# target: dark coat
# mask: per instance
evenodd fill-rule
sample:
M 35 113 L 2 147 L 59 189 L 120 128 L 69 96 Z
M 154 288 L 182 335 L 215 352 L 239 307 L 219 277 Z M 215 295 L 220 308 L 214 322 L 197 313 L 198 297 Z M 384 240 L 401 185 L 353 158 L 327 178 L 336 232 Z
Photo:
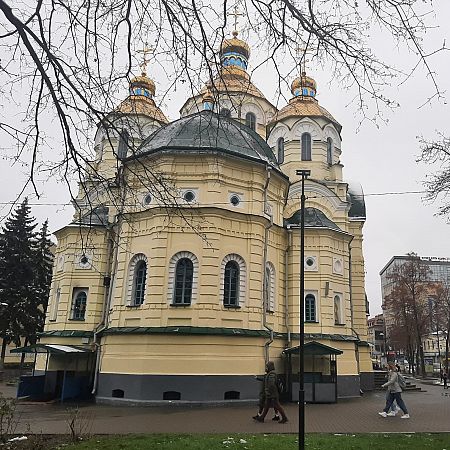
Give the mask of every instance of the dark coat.
M 277 383 L 277 376 L 275 371 L 271 370 L 265 375 L 264 382 L 265 395 L 266 399 L 277 399 L 277 401 L 279 397 Z

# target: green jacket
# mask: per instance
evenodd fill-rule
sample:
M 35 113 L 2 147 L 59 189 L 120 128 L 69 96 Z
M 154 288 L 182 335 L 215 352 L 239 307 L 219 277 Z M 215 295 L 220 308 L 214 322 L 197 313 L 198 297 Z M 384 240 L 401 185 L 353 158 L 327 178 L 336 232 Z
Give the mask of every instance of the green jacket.
M 277 380 L 277 376 L 275 371 L 270 371 L 265 375 L 264 382 L 264 387 L 266 399 L 278 399 L 279 395 L 278 393 Z

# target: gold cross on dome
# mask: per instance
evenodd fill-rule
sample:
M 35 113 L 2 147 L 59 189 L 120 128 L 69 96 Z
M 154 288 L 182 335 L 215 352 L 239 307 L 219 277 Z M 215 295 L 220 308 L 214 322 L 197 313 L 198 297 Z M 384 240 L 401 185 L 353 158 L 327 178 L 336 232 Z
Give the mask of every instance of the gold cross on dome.
M 228 13 L 228 15 L 233 16 L 234 16 L 234 32 L 237 33 L 238 31 L 238 17 L 240 16 L 244 16 L 244 14 L 243 13 L 239 11 L 239 6 L 238 8 L 239 3 L 237 0 L 233 8 L 233 11 Z
M 312 54 L 313 52 L 312 50 L 308 49 L 308 47 L 304 44 L 306 46 L 302 47 L 299 46 L 295 49 L 297 58 L 299 61 L 299 63 L 301 70 L 302 73 L 306 73 L 306 67 L 308 62 L 310 62 L 310 60 L 306 58 L 308 54 Z
M 142 73 L 146 75 L 147 67 L 148 62 L 149 64 L 149 59 L 147 59 L 147 56 L 153 53 L 154 53 L 155 49 L 151 46 L 148 46 L 148 45 L 147 41 L 144 46 L 143 50 L 137 50 L 138 53 L 142 53 L 143 55 L 143 61 L 140 65 L 142 72 Z

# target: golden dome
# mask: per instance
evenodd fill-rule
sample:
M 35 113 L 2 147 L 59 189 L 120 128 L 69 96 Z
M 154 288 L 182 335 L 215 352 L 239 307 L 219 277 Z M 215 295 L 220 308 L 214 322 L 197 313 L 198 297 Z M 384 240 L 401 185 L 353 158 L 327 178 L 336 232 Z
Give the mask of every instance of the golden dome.
M 151 94 L 152 98 L 155 94 L 155 83 L 150 78 L 149 79 L 144 71 L 142 74 L 133 78 L 130 83 L 130 90 L 132 95 L 144 95 L 138 90 L 141 89 Z
M 136 76 L 131 80 L 129 89 L 130 93 L 128 97 L 119 105 L 115 111 L 124 114 L 139 114 L 148 116 L 161 123 L 164 124 L 168 123 L 168 120 L 160 109 L 155 103 L 153 99 L 155 92 L 155 83 L 151 79 L 147 77 L 146 73 L 142 72 L 141 76 Z
M 234 30 L 233 34 L 233 38 L 224 40 L 221 46 L 220 53 L 221 58 L 226 54 L 231 52 L 242 55 L 248 60 L 250 53 L 250 47 L 246 42 L 242 40 L 237 38 L 238 32 Z
M 311 77 L 307 76 L 305 72 L 302 72 L 301 76 L 296 78 L 291 85 L 291 91 L 294 96 L 308 96 L 315 97 L 317 90 L 317 85 L 315 80 Z
M 288 104 L 276 113 L 269 124 L 269 126 L 273 126 L 277 122 L 289 117 L 322 117 L 327 119 L 334 124 L 339 132 L 342 127 L 331 114 L 326 109 L 319 105 L 318 101 L 312 97 L 297 96 L 291 99 Z
M 118 107 L 115 111 L 124 114 L 138 114 L 147 116 L 163 124 L 165 124 L 169 122 L 164 114 L 159 107 L 157 107 L 153 99 L 142 96 L 136 95 L 131 95 L 123 101 Z

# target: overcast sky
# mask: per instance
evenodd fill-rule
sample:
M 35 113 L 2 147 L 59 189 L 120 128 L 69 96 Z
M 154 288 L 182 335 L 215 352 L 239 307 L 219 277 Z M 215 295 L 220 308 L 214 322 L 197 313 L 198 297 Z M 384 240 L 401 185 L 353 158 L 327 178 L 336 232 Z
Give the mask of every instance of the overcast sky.
M 318 100 L 342 125 L 342 161 L 344 165 L 344 180 L 360 182 L 366 195 L 367 220 L 364 229 L 364 253 L 366 268 L 366 289 L 370 305 L 371 315 L 381 312 L 381 293 L 379 272 L 393 255 L 402 255 L 412 251 L 424 256 L 450 257 L 449 226 L 444 218 L 435 216 L 439 204 L 425 205 L 421 194 L 388 194 L 394 192 L 423 191 L 423 181 L 432 168 L 424 164 L 415 163 L 420 151 L 417 136 L 434 139 L 438 130 L 450 135 L 450 111 L 445 99 L 436 99 L 421 107 L 433 92 L 433 87 L 423 68 L 419 67 L 412 77 L 399 86 L 400 78 L 390 86 L 386 86 L 386 94 L 400 103 L 400 108 L 393 111 L 382 111 L 388 123 L 379 122 L 377 126 L 369 122 L 360 123 L 360 116 L 354 105 L 348 104 L 355 92 L 343 90 L 341 85 L 330 80 L 326 71 L 311 67 L 309 72 L 318 82 Z M 66 187 L 51 181 L 44 186 L 42 198 L 38 201 L 32 199 L 32 213 L 40 223 L 48 217 L 50 229 L 55 230 L 67 224 L 72 218 L 73 210 L 69 203 L 70 197 Z M 7 161 L 0 159 L 1 186 L 0 197 L 0 217 L 8 212 L 8 202 L 12 201 L 20 190 L 26 169 L 18 167 L 11 168 Z M 450 42 L 450 29 L 447 22 L 450 17 L 450 2 L 446 0 L 433 2 L 437 13 L 433 20 L 439 28 L 427 32 L 426 49 L 430 51 L 440 47 L 446 38 Z M 450 52 L 442 52 L 429 60 L 441 90 L 450 93 Z M 391 42 L 376 38 L 373 45 L 391 62 L 399 62 L 404 67 L 414 67 L 416 60 L 403 49 L 399 52 Z M 273 81 L 264 70 L 255 73 L 254 82 L 264 93 L 269 100 L 274 101 Z M 178 111 L 187 97 L 179 91 L 170 96 L 171 100 L 165 111 L 172 120 L 178 118 Z M 153 77 L 158 84 L 157 72 Z

